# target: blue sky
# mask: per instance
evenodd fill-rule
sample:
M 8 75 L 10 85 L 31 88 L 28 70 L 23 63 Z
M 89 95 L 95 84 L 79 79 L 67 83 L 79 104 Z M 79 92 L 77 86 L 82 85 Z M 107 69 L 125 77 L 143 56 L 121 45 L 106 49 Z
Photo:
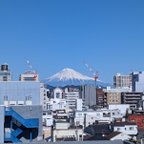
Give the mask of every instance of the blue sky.
M 40 76 L 40 80 L 46 78 L 66 67 L 69 67 L 89 76 L 93 74 L 85 67 L 84 63 L 87 63 L 92 66 L 95 70 L 99 72 L 99 78 L 104 81 L 108 82 L 112 82 L 113 75 L 118 72 L 125 74 L 135 70 L 144 71 L 144 0 L 66 0 L 12 0 L 1 0 L 0 3 L 0 64 L 7 62 L 13 74 L 14 79 L 18 79 L 19 74 L 24 72 L 28 67 L 25 60 L 29 60 L 32 64 L 33 68 L 37 70 Z

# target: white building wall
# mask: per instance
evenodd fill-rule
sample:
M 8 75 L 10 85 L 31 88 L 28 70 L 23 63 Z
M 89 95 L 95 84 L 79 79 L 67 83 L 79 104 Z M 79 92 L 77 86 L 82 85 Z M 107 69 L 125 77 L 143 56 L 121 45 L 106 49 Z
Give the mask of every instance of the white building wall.
M 62 97 L 63 90 L 59 88 L 55 88 L 54 91 L 54 99 L 61 99 Z
M 68 129 L 70 127 L 70 123 L 67 122 L 63 123 L 65 122 L 61 123 L 60 122 L 55 124 L 57 125 L 55 126 L 57 130 L 60 129 Z
M 43 109 L 43 110 L 47 110 L 47 103 L 49 100 L 48 96 L 47 98 L 47 92 L 50 91 L 46 88 L 45 88 L 43 83 L 40 83 L 40 104 L 42 105 Z
M 43 125 L 48 126 L 48 127 L 53 125 L 53 116 L 51 115 L 43 115 Z
M 74 121 L 75 125 L 79 125 L 77 124 L 84 126 L 84 122 L 86 127 L 87 126 L 94 123 L 95 121 L 102 122 L 106 122 L 110 123 L 110 122 L 114 121 L 115 118 L 120 118 L 124 117 L 120 114 L 120 110 L 116 109 L 115 110 L 111 110 L 105 109 L 105 110 L 89 111 L 83 112 L 85 111 L 77 111 L 75 114 L 75 116 Z
M 76 110 L 78 111 L 82 111 L 83 107 L 83 100 L 81 99 L 77 99 L 76 102 Z
M 77 105 L 77 99 L 79 99 L 79 92 L 68 92 L 66 93 L 65 94 L 65 98 L 67 101 L 68 106 L 72 109 L 76 109 Z
M 50 99 L 47 103 L 47 110 L 56 111 L 54 110 L 68 109 L 69 108 L 67 103 L 65 99 Z
M 83 129 L 70 129 L 64 130 L 60 129 L 62 130 L 53 130 L 53 142 L 57 141 L 56 140 L 56 138 L 72 137 L 75 137 L 77 141 L 79 141 L 81 136 L 82 136 L 82 140 L 83 138 Z
M 118 109 L 119 109 L 121 114 L 124 116 L 125 116 L 127 111 L 130 107 L 130 105 L 128 104 L 113 104 L 109 105 L 109 110 Z
M 137 125 L 126 125 L 124 126 L 114 126 L 114 131 L 118 131 L 129 135 L 137 135 L 138 131 L 138 129 Z

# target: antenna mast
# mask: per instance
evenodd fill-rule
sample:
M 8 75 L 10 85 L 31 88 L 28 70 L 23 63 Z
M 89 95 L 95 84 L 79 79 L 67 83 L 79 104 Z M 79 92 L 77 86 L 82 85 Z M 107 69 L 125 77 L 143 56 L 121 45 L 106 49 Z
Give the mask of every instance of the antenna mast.
M 32 70 L 32 66 L 29 60 L 26 61 L 26 62 L 28 66 L 28 70 Z
M 90 64 L 85 63 L 85 65 L 88 69 L 89 71 L 93 73 L 93 77 L 95 82 L 95 86 L 96 86 L 96 82 L 97 82 L 99 76 L 98 75 L 98 71 L 95 71 L 94 68 L 89 65 Z

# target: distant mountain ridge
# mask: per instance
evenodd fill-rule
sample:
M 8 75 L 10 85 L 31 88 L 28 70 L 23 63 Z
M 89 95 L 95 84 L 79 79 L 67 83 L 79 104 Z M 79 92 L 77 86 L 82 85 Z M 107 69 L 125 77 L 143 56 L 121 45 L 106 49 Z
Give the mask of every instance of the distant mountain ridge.
M 82 85 L 87 85 L 89 84 L 94 85 L 95 83 L 94 78 L 90 77 L 89 77 L 78 72 L 70 68 L 64 68 L 63 70 L 46 79 L 42 81 L 46 84 L 49 85 L 56 87 L 58 86 L 59 87 L 63 87 L 69 85 L 73 85 L 77 86 Z M 102 86 L 102 87 L 104 86 L 105 88 L 106 85 L 107 84 L 99 80 L 97 80 L 96 83 L 97 86 Z

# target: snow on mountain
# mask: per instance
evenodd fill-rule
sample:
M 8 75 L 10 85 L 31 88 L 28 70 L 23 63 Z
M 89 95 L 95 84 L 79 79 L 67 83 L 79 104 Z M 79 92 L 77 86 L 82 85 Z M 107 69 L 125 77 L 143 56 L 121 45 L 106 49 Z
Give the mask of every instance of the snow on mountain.
M 82 81 L 87 80 L 93 80 L 93 78 L 83 75 L 80 73 L 70 68 L 66 68 L 61 71 L 57 73 L 49 78 L 48 79 L 49 81 L 56 80 L 60 81 L 73 80 L 78 80 Z
M 63 70 L 46 79 L 43 82 L 49 85 L 54 86 L 63 86 L 61 87 L 68 85 L 73 85 L 77 86 L 78 85 L 91 84 L 95 84 L 94 79 L 95 78 L 89 77 L 78 72 L 70 68 L 64 68 Z M 103 82 L 99 81 L 101 80 L 97 80 L 97 85 L 99 82 L 99 84 Z

